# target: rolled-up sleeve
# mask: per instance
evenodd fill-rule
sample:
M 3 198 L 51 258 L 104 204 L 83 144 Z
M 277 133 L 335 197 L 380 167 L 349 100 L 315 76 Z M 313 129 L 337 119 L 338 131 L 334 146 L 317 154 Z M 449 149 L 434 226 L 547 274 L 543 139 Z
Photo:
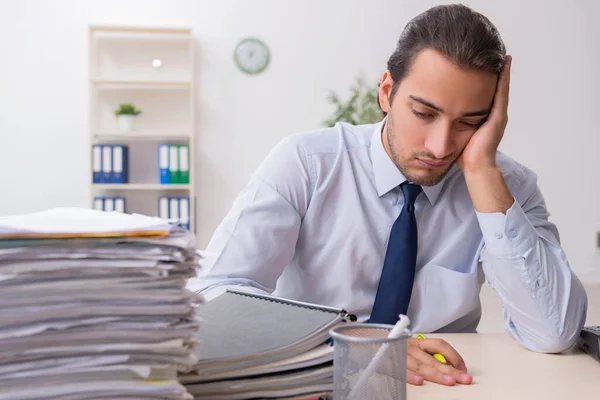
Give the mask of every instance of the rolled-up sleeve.
M 247 290 L 266 293 L 271 293 L 275 288 L 277 280 L 294 255 L 302 218 L 308 206 L 311 187 L 305 155 L 297 140 L 292 137 L 288 137 L 278 144 L 252 175 L 250 181 L 236 199 L 230 210 L 216 230 L 203 254 L 205 259 L 201 263 L 201 272 L 199 277 L 189 281 L 188 288 L 200 292 L 209 300 L 228 288 L 242 286 Z
M 512 206 L 506 213 L 476 213 L 483 236 L 484 244 L 480 257 L 484 272 L 490 284 L 501 298 L 507 330 L 513 337 L 530 350 L 547 353 L 557 353 L 565 350 L 573 345 L 585 321 L 587 306 L 587 296 L 581 283 L 572 271 L 560 243 L 556 226 L 549 221 L 545 203 L 533 172 L 526 170 L 520 178 L 517 187 L 511 189 L 513 194 L 518 193 Z

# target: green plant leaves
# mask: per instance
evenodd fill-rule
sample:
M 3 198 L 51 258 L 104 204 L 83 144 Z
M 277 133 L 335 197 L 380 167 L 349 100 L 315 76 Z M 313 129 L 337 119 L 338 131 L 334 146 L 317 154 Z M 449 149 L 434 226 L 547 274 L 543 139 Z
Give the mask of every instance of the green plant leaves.
M 137 109 L 136 109 L 134 105 L 130 103 L 121 103 L 117 109 L 114 112 L 116 116 L 123 115 L 137 115 L 141 113 L 141 110 Z
M 342 101 L 338 95 L 332 92 L 328 95 L 328 99 L 336 108 L 332 116 L 325 121 L 326 126 L 332 127 L 338 122 L 346 122 L 355 125 L 374 123 L 379 122 L 383 117 L 377 99 L 377 85 L 369 86 L 362 77 L 358 77 L 355 84 L 351 88 L 351 93 L 350 98 L 346 101 Z

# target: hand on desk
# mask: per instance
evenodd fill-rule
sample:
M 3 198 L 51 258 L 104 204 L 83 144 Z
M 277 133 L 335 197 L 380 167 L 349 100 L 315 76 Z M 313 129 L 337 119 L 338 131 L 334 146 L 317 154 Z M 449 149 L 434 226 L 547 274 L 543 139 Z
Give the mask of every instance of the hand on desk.
M 408 339 L 407 348 L 407 382 L 411 384 L 418 385 L 422 384 L 425 380 L 445 385 L 453 385 L 457 383 L 468 384 L 472 383 L 472 377 L 466 373 L 467 369 L 463 359 L 454 348 L 445 341 L 441 339 L 413 339 Z M 444 355 L 448 364 L 442 364 L 431 355 L 436 353 L 440 353 Z

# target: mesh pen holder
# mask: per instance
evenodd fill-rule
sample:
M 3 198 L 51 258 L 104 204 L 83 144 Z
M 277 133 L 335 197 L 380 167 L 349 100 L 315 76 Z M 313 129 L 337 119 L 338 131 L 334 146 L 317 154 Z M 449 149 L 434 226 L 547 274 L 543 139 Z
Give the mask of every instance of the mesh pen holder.
M 392 325 L 364 323 L 338 326 L 329 331 L 334 341 L 334 400 L 406 400 L 406 363 L 407 355 L 406 344 L 410 335 L 406 333 L 397 338 L 389 339 L 387 337 L 392 329 Z M 379 351 L 382 351 L 377 358 L 376 367 L 371 366 L 372 373 L 365 377 L 363 375 Z

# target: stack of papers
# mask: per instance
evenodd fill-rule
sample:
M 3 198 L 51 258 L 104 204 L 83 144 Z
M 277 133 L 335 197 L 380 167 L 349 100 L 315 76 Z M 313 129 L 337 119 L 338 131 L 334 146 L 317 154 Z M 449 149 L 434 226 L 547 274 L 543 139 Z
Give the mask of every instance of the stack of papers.
M 184 288 L 188 279 L 196 275 L 196 257 L 195 240 L 192 234 L 161 219 L 142 216 L 68 208 L 27 215 L 0 218 L 0 367 L 0 400 L 56 399 L 69 400 L 110 398 L 143 399 L 193 399 L 177 379 L 177 373 L 189 371 L 197 362 L 196 338 L 199 325 L 195 317 L 195 305 L 200 303 L 200 297 Z
M 328 341 L 330 328 L 353 320 L 355 318 L 341 309 L 311 304 L 240 290 L 228 289 L 225 293 L 197 307 L 197 313 L 202 323 L 202 329 L 199 333 L 198 362 L 192 372 L 180 375 L 180 380 L 196 399 L 211 400 L 276 399 L 294 396 L 314 397 L 333 390 L 333 348 Z
M 180 381 L 186 385 L 187 389 L 196 399 L 213 400 L 238 400 L 259 398 L 264 399 L 279 399 L 288 396 L 306 396 L 310 393 L 322 393 L 333 392 L 333 347 L 328 344 L 323 344 L 303 354 L 281 361 L 263 364 L 243 369 L 217 373 L 210 373 L 202 368 L 194 373 L 180 375 Z

